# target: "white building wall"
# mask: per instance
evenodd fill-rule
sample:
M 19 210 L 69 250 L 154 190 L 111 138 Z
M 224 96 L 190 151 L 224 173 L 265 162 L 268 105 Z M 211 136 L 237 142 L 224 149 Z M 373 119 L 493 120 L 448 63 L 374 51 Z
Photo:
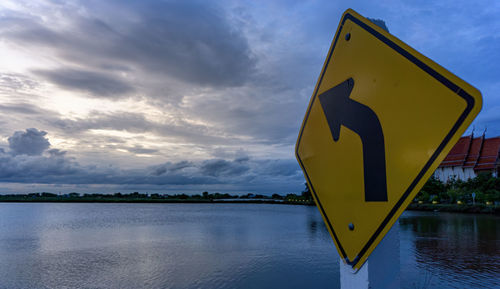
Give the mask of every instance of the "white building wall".
M 436 170 L 434 174 L 435 178 L 439 179 L 440 181 L 445 182 L 447 181 L 444 170 L 444 168 L 440 168 L 436 169 Z
M 434 173 L 433 175 L 436 179 L 441 180 L 442 178 L 441 179 L 442 172 L 442 168 L 437 168 Z
M 454 175 L 453 167 L 446 167 L 444 168 L 443 169 L 443 182 L 446 182 L 454 178 L 456 178 L 455 173 Z
M 446 182 L 447 178 L 446 180 L 445 169 L 447 168 L 437 168 L 434 174 L 434 176 L 438 179 L 443 182 Z
M 435 177 L 443 182 L 447 182 L 452 179 L 454 178 L 458 180 L 462 180 L 465 181 L 476 176 L 475 172 L 472 168 L 468 168 L 464 169 L 460 166 L 457 166 L 453 167 L 448 167 L 440 168 L 436 169 L 435 173 L 434 174 Z
M 476 174 L 473 168 L 465 168 L 464 171 L 464 176 L 465 176 L 464 180 L 466 180 L 476 177 Z
M 466 180 L 464 173 L 464 169 L 460 166 L 461 167 L 456 166 L 458 167 L 452 167 L 453 171 L 453 175 L 455 176 L 455 179 L 460 180 Z

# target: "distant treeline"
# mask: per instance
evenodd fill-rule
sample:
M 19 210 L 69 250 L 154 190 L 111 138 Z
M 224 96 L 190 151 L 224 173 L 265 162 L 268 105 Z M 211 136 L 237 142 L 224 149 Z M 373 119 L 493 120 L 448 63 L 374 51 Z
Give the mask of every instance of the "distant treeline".
M 204 192 L 200 194 L 188 195 L 183 193 L 181 194 L 142 193 L 136 192 L 128 194 L 117 193 L 111 194 L 96 193 L 90 194 L 80 194 L 75 192 L 64 194 L 57 194 L 46 192 L 23 194 L 14 194 L 0 195 L 0 202 L 160 202 L 196 202 L 200 203 L 211 202 L 233 202 L 275 203 L 298 204 L 314 204 L 314 203 L 307 189 L 299 195 L 295 194 L 288 194 L 284 196 L 279 194 L 273 194 L 270 196 L 259 194 L 232 195 L 227 193 L 214 193 Z
M 228 202 L 232 203 L 241 202 L 264 203 L 299 204 L 314 205 L 311 193 L 306 185 L 304 190 L 298 194 L 293 193 L 282 195 L 275 193 L 270 196 L 261 194 L 251 194 L 235 195 L 227 193 L 212 193 L 206 192 L 190 195 L 183 193 L 178 194 L 156 193 L 142 193 L 136 192 L 128 194 L 119 193 L 107 194 L 102 193 L 82 194 L 74 192 L 65 194 L 56 194 L 48 192 L 0 195 L 0 202 L 132 202 L 157 202 L 161 203 L 176 202 L 194 202 L 198 203 L 215 202 Z M 474 178 L 464 181 L 454 179 L 444 183 L 433 177 L 428 180 L 409 207 L 413 209 L 463 211 L 475 212 L 479 209 L 486 212 L 500 211 L 500 178 L 494 177 L 490 174 L 483 173 Z

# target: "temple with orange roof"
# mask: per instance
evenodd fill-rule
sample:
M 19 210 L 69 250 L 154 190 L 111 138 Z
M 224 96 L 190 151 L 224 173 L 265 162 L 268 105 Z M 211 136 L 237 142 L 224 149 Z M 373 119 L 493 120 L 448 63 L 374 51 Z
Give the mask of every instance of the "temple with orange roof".
M 452 179 L 465 180 L 476 177 L 480 172 L 490 172 L 493 176 L 498 177 L 500 165 L 500 137 L 486 138 L 484 134 L 480 137 L 474 138 L 473 133 L 472 135 L 461 137 L 459 140 L 436 170 L 434 176 L 441 181 L 446 182 Z

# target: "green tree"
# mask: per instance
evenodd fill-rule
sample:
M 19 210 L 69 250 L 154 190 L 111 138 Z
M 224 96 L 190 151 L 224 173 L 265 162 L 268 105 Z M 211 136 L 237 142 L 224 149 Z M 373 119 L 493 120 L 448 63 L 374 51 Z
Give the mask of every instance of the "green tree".
M 416 199 L 419 201 L 425 202 L 429 202 L 430 200 L 431 195 L 437 195 L 439 199 L 440 198 L 444 198 L 444 199 L 449 201 L 450 197 L 446 195 L 446 185 L 438 179 L 433 176 L 424 184 L 424 185 L 418 194 L 417 193 Z
M 305 188 L 302 192 L 301 195 L 303 199 L 310 201 L 312 200 L 312 196 L 311 192 L 307 183 L 305 183 Z
M 444 183 L 438 179 L 433 176 L 423 185 L 422 190 L 423 190 L 431 194 L 438 194 L 441 192 L 442 192 L 446 191 L 446 187 Z
M 272 199 L 283 199 L 283 196 L 280 195 L 275 193 L 276 194 L 272 194 Z
M 426 192 L 421 190 L 417 195 L 418 202 L 419 201 L 423 202 L 425 203 L 430 201 L 430 197 L 429 193 Z

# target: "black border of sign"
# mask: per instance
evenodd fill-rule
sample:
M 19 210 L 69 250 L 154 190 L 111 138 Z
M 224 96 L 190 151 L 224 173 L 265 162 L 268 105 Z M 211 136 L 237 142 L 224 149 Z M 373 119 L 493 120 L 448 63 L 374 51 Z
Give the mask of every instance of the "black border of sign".
M 351 14 L 347 12 L 341 22 L 339 30 L 335 37 L 334 42 L 323 70 L 312 100 L 305 117 L 304 123 L 301 129 L 295 153 L 298 159 L 313 193 L 321 211 L 329 227 L 345 261 L 354 268 L 366 253 L 369 248 L 404 202 L 444 148 L 463 123 L 475 105 L 475 101 L 473 97 L 460 87 L 442 75 L 397 44 L 392 41 L 380 33 Z M 426 164 L 398 201 L 366 244 L 351 262 L 347 257 L 345 251 L 336 234 L 331 224 L 315 191 L 312 183 L 299 156 L 298 151 L 304 128 L 310 113 L 310 111 L 316 99 L 318 91 L 329 63 L 335 50 L 335 47 L 344 27 L 344 23 L 348 19 L 352 21 L 420 68 L 466 101 L 467 106 L 454 125 Z

